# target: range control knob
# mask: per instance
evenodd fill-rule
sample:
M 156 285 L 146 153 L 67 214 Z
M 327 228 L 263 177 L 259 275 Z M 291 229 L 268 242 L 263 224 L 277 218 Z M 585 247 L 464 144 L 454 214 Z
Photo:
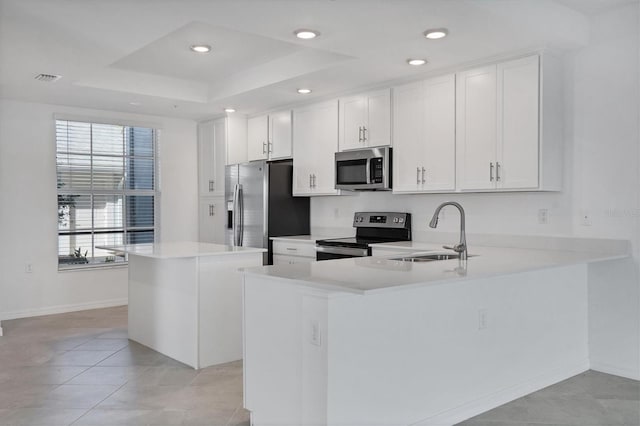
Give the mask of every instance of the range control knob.
M 394 217 L 393 222 L 395 223 L 399 223 L 399 219 L 398 217 Z

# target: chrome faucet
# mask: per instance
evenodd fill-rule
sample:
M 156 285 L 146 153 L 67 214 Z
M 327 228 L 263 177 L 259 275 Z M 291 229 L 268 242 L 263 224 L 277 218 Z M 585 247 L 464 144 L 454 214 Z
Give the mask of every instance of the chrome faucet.
M 431 220 L 429 224 L 431 228 L 437 228 L 439 214 L 442 208 L 448 205 L 454 206 L 459 210 L 460 214 L 460 242 L 456 245 L 452 247 L 448 246 L 443 246 L 443 248 L 452 250 L 459 254 L 460 260 L 467 260 L 467 246 L 466 242 L 465 221 L 465 213 L 463 207 L 459 203 L 450 201 L 443 203 L 437 207 Z

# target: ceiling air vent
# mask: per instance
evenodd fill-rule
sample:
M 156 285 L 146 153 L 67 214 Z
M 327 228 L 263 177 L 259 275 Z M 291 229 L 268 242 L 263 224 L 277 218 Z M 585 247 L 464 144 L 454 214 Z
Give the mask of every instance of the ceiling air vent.
M 63 77 L 59 75 L 47 74 L 39 74 L 34 77 L 34 78 L 39 81 L 48 82 L 54 82 Z

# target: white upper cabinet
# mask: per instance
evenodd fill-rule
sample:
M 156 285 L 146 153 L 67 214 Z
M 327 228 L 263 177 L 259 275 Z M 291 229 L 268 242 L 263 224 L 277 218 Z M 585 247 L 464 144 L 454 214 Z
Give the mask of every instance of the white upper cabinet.
M 391 145 L 391 99 L 390 88 L 366 94 L 343 98 L 339 102 L 339 143 L 340 151 L 367 147 Z
M 488 66 L 463 72 L 457 75 L 457 133 L 456 137 L 457 151 L 458 188 L 462 190 L 486 190 L 495 188 L 496 176 L 497 128 L 497 65 Z
M 338 146 L 338 101 L 329 101 L 293 110 L 293 195 L 300 196 L 323 195 L 335 195 L 339 193 L 335 188 L 335 163 L 334 156 Z
M 225 118 L 226 157 L 227 159 L 226 164 L 228 165 L 244 163 L 248 161 L 247 127 L 247 117 L 237 114 L 231 114 Z
M 290 110 L 269 114 L 269 140 L 270 146 L 268 147 L 269 155 L 269 159 L 275 160 L 278 159 L 292 158 L 292 111 Z
M 198 124 L 198 157 L 199 179 L 199 190 L 200 196 L 212 196 L 224 194 L 225 152 L 226 139 L 225 134 L 225 119 L 219 119 L 219 120 L 203 122 Z
M 292 131 L 291 110 L 287 110 L 270 114 L 252 118 L 248 120 L 248 141 L 247 148 L 249 161 L 267 159 L 271 160 L 289 158 L 291 157 L 292 145 Z
M 260 116 L 248 119 L 247 126 L 247 157 L 248 161 L 260 160 L 268 158 L 268 142 L 269 134 L 268 129 L 269 119 L 267 115 Z
M 524 191 L 531 190 L 560 190 L 562 182 L 562 161 L 563 155 L 562 132 L 562 72 L 556 59 L 549 55 L 533 55 L 458 74 L 457 97 L 457 151 L 458 189 L 462 191 L 487 190 Z
M 394 88 L 394 134 L 394 170 L 393 189 L 396 193 L 413 192 L 453 191 L 455 187 L 455 78 L 453 74 Z
M 496 170 L 496 183 L 498 188 L 509 189 L 538 188 L 539 130 L 539 64 L 538 57 L 534 56 L 499 64 L 497 68 L 498 92 L 498 124 Z

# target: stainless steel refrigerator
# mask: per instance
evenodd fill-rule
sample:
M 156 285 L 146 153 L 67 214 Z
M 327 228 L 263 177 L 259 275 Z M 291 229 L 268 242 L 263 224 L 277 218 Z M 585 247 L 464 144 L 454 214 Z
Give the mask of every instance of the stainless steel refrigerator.
M 227 205 L 227 229 L 224 242 L 229 245 L 249 247 L 263 247 L 269 250 L 264 262 L 271 265 L 273 261 L 272 245 L 269 238 L 277 236 L 302 235 L 310 234 L 310 203 L 308 197 L 292 197 L 292 186 L 293 165 L 291 160 L 273 162 L 256 161 L 238 165 L 227 166 L 225 173 L 225 197 Z

